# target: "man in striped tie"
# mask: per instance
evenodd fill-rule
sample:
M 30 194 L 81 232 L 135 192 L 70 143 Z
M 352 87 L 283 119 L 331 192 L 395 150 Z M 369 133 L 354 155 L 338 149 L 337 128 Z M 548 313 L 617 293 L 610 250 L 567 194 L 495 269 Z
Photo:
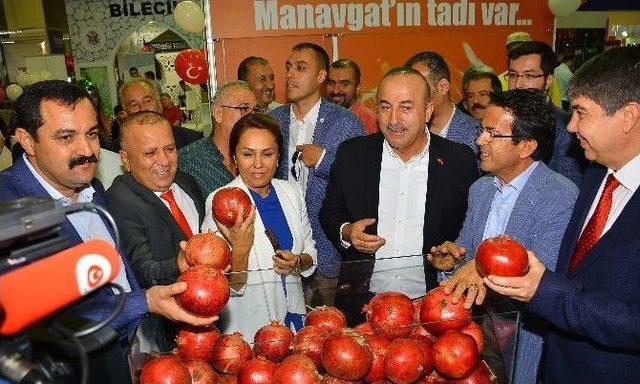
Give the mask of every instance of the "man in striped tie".
M 527 303 L 526 309 L 554 324 L 545 340 L 545 352 L 541 360 L 541 379 L 543 383 L 640 383 L 640 194 L 638 190 L 640 178 L 640 46 L 610 49 L 586 63 L 577 71 L 569 86 L 573 116 L 567 128 L 578 137 L 586 158 L 596 163 L 584 175 L 577 200 L 560 248 L 555 272 L 546 269 L 533 253 L 529 253 L 530 269 L 523 278 L 502 278 L 491 276 L 484 279 L 487 286 L 497 292 Z

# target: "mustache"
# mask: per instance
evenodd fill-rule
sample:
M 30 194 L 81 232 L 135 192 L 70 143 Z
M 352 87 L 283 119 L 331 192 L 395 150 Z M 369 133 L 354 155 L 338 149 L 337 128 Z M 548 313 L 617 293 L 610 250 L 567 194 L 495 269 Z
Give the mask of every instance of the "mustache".
M 341 97 L 346 97 L 346 94 L 342 93 L 330 93 L 329 96 L 330 98 Z
M 77 166 L 83 165 L 87 163 L 97 163 L 98 159 L 95 154 L 90 155 L 92 156 L 79 156 L 72 158 L 69 162 L 69 169 L 72 169 Z
M 471 108 L 472 110 L 477 109 L 486 109 L 486 107 L 480 104 L 474 103 Z

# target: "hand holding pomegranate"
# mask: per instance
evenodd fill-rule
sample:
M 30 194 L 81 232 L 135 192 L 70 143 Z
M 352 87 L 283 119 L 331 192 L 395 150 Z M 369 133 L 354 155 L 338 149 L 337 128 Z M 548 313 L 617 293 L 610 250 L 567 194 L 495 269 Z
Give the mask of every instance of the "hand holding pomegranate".
M 427 256 L 428 261 L 437 269 L 443 271 L 449 271 L 453 269 L 456 264 L 463 260 L 463 257 L 467 249 L 447 240 L 446 242 L 438 246 L 432 246 L 430 252 Z
M 189 264 L 187 262 L 185 257 L 186 247 L 187 242 L 182 240 L 179 244 L 180 249 L 176 258 L 176 262 L 178 269 L 180 273 L 184 272 L 185 270 L 189 268 Z
M 197 317 L 181 308 L 177 302 L 175 296 L 183 292 L 187 289 L 187 283 L 183 282 L 179 282 L 166 286 L 154 286 L 146 290 L 146 295 L 149 312 L 161 315 L 173 321 L 186 323 L 195 326 L 206 326 L 211 324 L 218 320 L 218 316 L 208 317 Z
M 464 308 L 470 309 L 473 304 L 480 305 L 483 303 L 487 290 L 481 276 L 478 274 L 475 263 L 475 259 L 472 259 L 458 270 L 452 277 L 440 283 L 444 290 L 445 294 L 451 294 L 451 301 L 456 304 L 466 293 L 466 298 L 464 302 Z
M 364 253 L 374 254 L 386 241 L 385 239 L 376 235 L 370 235 L 365 232 L 366 228 L 374 224 L 376 220 L 372 218 L 368 218 L 359 220 L 353 223 L 349 223 L 342 228 L 341 236 L 344 241 L 348 242 L 357 250 Z
M 253 244 L 254 238 L 254 222 L 256 211 L 255 206 L 252 206 L 248 216 L 244 221 L 243 218 L 243 207 L 240 207 L 240 214 L 237 215 L 236 220 L 233 226 L 227 227 L 223 224 L 219 222 L 216 223 L 220 231 L 230 244 L 232 249 L 232 259 L 239 255 L 244 255 L 248 254 Z
M 498 293 L 523 302 L 528 302 L 532 299 L 538 288 L 539 284 L 546 269 L 543 263 L 537 258 L 533 252 L 527 251 L 529 266 L 527 274 L 521 277 L 511 277 L 487 276 L 482 279 L 488 287 Z

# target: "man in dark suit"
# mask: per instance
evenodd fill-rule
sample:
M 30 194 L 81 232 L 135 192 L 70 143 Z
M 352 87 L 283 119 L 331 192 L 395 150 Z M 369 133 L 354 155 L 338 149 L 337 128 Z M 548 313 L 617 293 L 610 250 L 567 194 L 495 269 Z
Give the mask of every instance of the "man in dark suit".
M 340 146 L 331 170 L 330 178 L 320 216 L 325 233 L 344 254 L 344 263 L 341 270 L 335 304 L 347 312 L 350 325 L 361 320 L 360 310 L 372 291 L 400 290 L 411 297 L 418 297 L 437 285 L 436 269 L 423 256 L 434 246 L 458 235 L 467 207 L 467 196 L 470 185 L 477 179 L 478 173 L 473 151 L 465 145 L 455 143 L 428 132 L 425 124 L 432 112 L 429 88 L 423 76 L 414 69 L 397 68 L 388 72 L 380 82 L 377 95 L 377 110 L 380 132 L 346 141 Z M 352 263 L 357 260 L 375 260 L 375 262 Z
M 162 107 L 160 101 L 160 96 L 157 92 L 152 84 L 145 80 L 138 78 L 125 83 L 120 89 L 119 92 L 120 101 L 127 114 L 132 114 L 139 111 L 152 111 L 162 114 Z M 173 134 L 177 149 L 179 149 L 204 137 L 202 133 L 197 131 L 179 126 L 173 128 Z
M 107 207 L 104 189 L 94 175 L 99 157 L 98 124 L 96 112 L 85 91 L 75 85 L 62 81 L 53 80 L 38 83 L 26 88 L 16 103 L 17 119 L 16 135 L 25 152 L 12 166 L 0 174 L 0 200 L 9 200 L 24 197 L 35 197 L 60 200 L 65 205 L 80 202 L 90 202 Z M 147 313 L 155 313 L 171 319 L 197 325 L 211 324 L 217 318 L 201 318 L 193 316 L 180 308 L 173 296 L 186 290 L 186 284 L 180 283 L 164 286 L 154 286 L 142 290 L 131 270 L 127 256 L 121 254 L 121 271 L 115 281 L 125 288 L 126 301 L 123 309 L 110 324 L 118 334 L 124 348 L 128 345 L 135 330 Z M 77 244 L 95 237 L 102 238 L 113 243 L 113 235 L 109 226 L 97 215 L 82 213 L 69 214 L 61 226 L 61 232 L 68 237 L 72 244 Z M 101 321 L 115 310 L 119 297 L 110 287 L 103 287 L 83 299 L 70 309 L 74 314 L 96 321 Z
M 640 383 L 640 223 L 640 119 L 640 46 L 609 49 L 585 64 L 576 72 L 568 89 L 574 114 L 568 126 L 570 132 L 576 133 L 587 159 L 599 163 L 586 171 L 575 206 L 561 245 L 555 273 L 549 270 L 529 251 L 530 270 L 524 277 L 512 278 L 488 277 L 484 279 L 488 287 L 502 294 L 527 303 L 526 308 L 554 324 L 545 340 L 545 350 L 541 363 L 542 383 Z

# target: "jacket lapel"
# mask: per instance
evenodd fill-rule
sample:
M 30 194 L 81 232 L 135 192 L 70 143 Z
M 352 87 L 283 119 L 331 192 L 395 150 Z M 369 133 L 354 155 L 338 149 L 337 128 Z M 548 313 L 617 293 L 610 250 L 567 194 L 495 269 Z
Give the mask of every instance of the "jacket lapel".
M 190 184 L 185 181 L 185 176 L 182 172 L 178 171 L 176 174 L 174 181 L 192 200 L 195 206 L 198 213 L 198 225 L 202 225 L 201 224 L 204 218 L 204 204 L 200 196 L 191 188 Z
M 362 189 L 364 191 L 363 196 L 365 200 L 365 211 L 363 217 L 368 217 L 375 218 L 376 222 L 372 227 L 370 234 L 377 234 L 378 217 L 379 195 L 380 176 L 384 141 L 384 137 L 379 131 L 375 134 L 375 140 L 369 141 L 370 145 L 367 152 L 371 155 L 366 158 L 362 168 L 355 171 L 366 173 L 362 179 L 367 183 Z
M 433 223 L 437 222 L 437 218 L 441 215 L 440 208 L 443 206 L 441 200 L 446 197 L 442 194 L 446 192 L 446 188 L 442 188 L 442 185 L 447 185 L 447 177 L 449 177 L 445 171 L 445 162 L 448 160 L 441 156 L 440 140 L 443 140 L 431 133 L 428 152 L 429 160 L 428 170 L 427 191 L 425 206 L 425 210 L 423 236 L 423 253 L 427 253 L 429 250 L 424 248 L 424 244 L 431 244 L 430 236 L 432 231 L 427 229 L 429 223 Z
M 531 217 L 530 213 L 533 211 L 541 196 L 541 191 L 546 185 L 545 181 L 548 175 L 548 168 L 544 163 L 540 162 L 530 176 L 517 198 L 505 229 L 505 233 L 522 233 L 522 231 L 527 231 L 527 220 Z

